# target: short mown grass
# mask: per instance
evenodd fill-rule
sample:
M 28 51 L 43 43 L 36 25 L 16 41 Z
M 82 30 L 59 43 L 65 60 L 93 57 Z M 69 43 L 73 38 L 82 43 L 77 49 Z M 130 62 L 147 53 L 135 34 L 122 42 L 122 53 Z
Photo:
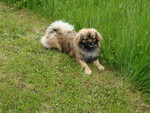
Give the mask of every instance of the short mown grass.
M 149 112 L 149 105 L 143 102 L 142 98 L 141 93 L 134 88 L 125 78 L 118 76 L 107 70 L 102 73 L 98 73 L 96 67 L 93 66 L 95 65 L 89 64 L 93 71 L 93 74 L 89 76 L 84 74 L 81 68 L 74 58 L 70 57 L 67 55 L 56 50 L 44 49 L 46 48 L 42 47 L 39 41 L 44 34 L 46 29 L 50 22 L 30 12 L 23 10 L 17 10 L 16 8 L 8 6 L 4 3 L 0 2 L 0 67 L 0 113 L 21 113 L 25 112 L 30 113 L 38 112 L 39 113 L 44 112 L 55 113 L 59 112 L 68 113 L 68 112 L 75 113 L 88 113 L 86 112 L 95 113 L 99 112 L 110 113 L 144 113 Z
M 43 17 L 54 21 L 58 19 L 62 19 L 75 25 L 76 31 L 84 27 L 93 27 L 99 30 L 99 31 L 103 36 L 104 40 L 102 46 L 100 58 L 104 59 L 101 61 L 111 69 L 122 71 L 123 75 L 128 76 L 133 84 L 137 86 L 137 88 L 145 92 L 150 93 L 150 35 L 150 23 L 149 25 L 150 19 L 150 10 L 149 6 L 150 2 L 149 0 L 18 0 L 2 0 L 12 4 L 16 7 L 21 8 L 26 8 L 31 10 L 38 14 L 42 15 Z

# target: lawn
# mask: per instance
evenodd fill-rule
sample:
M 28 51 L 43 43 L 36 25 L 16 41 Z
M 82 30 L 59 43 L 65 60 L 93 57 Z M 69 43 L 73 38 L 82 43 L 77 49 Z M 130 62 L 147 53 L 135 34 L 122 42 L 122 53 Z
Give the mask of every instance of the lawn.
M 9 6 L 4 3 L 0 2 L 0 69 L 0 113 L 24 113 L 22 112 L 32 113 L 36 112 L 37 113 L 45 112 L 54 113 L 60 112 L 67 113 L 69 112 L 74 113 L 95 113 L 99 112 L 108 113 L 149 113 L 149 104 L 144 102 L 143 99 L 142 93 L 136 90 L 136 88 L 124 77 L 119 74 L 111 72 L 108 68 L 103 73 L 98 73 L 96 67 L 92 64 L 89 65 L 93 71 L 92 75 L 85 75 L 83 71 L 79 65 L 74 58 L 67 55 L 56 50 L 44 49 L 46 48 L 42 47 L 39 41 L 44 34 L 47 27 L 51 22 L 51 20 L 45 19 L 37 15 L 32 12 L 25 10 L 19 10 L 13 7 Z
M 54 21 L 57 20 L 64 20 L 74 25 L 77 31 L 82 28 L 87 27 L 92 27 L 97 29 L 102 35 L 104 39 L 102 45 L 100 57 L 102 60 L 100 61 L 112 70 L 119 70 L 125 76 L 129 77 L 132 84 L 134 84 L 137 88 L 143 92 L 150 93 L 150 34 L 150 10 L 149 6 L 150 2 L 149 0 L 0 0 L 7 2 L 12 5 L 19 8 L 25 8 L 32 11 L 37 14 L 48 20 Z

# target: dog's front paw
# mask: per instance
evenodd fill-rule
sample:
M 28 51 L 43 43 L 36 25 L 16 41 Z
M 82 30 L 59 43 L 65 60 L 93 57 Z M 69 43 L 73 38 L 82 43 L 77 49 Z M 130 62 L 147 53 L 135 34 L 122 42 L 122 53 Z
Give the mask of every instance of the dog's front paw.
M 85 68 L 85 74 L 86 74 L 90 75 L 92 72 L 89 68 Z
M 106 70 L 105 69 L 105 67 L 101 66 L 98 67 L 99 72 Z

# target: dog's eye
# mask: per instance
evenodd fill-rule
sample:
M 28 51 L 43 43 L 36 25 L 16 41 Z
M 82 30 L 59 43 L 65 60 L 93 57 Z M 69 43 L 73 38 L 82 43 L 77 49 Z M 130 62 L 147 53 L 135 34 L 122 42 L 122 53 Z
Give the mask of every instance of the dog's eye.
M 86 39 L 86 37 L 83 37 L 83 39 Z
M 94 40 L 96 37 L 97 36 L 93 36 Z

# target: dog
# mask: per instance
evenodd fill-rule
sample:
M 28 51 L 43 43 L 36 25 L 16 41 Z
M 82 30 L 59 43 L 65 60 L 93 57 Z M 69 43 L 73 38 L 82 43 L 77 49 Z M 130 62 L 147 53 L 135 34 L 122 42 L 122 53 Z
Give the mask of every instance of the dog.
M 46 48 L 55 48 L 70 55 L 70 56 L 74 56 L 81 66 L 83 67 L 85 74 L 91 74 L 92 72 L 88 65 L 86 64 L 89 62 L 93 62 L 98 68 L 99 72 L 104 70 L 104 68 L 99 62 L 98 58 L 100 50 L 100 48 L 99 43 L 102 42 L 103 39 L 101 35 L 96 29 L 92 28 L 84 28 L 82 29 L 78 32 L 74 31 L 74 26 L 66 22 L 60 20 L 52 23 L 47 29 L 45 34 L 42 38 L 41 40 L 41 44 Z

